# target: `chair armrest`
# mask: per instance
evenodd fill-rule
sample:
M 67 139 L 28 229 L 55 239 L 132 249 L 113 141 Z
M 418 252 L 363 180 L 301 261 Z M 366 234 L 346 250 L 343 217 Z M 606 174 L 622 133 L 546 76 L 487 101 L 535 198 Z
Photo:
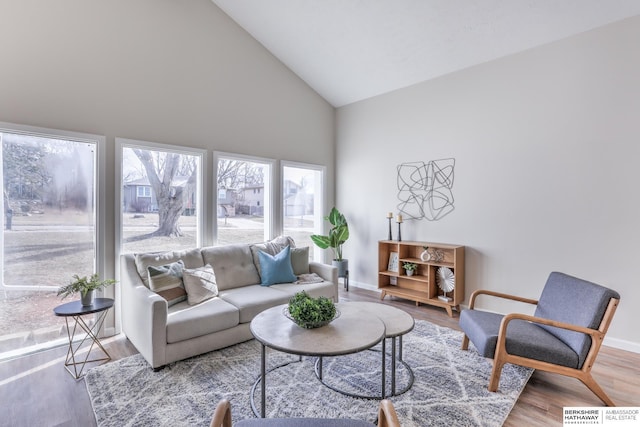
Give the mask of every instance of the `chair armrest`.
M 166 329 L 167 325 L 168 307 L 166 300 L 144 286 L 137 272 L 133 255 L 121 255 L 121 262 L 120 279 L 122 294 L 121 309 L 123 332 L 153 368 L 164 366 L 165 350 L 167 343 Z
M 600 336 L 604 337 L 604 333 L 598 330 L 585 327 L 564 322 L 557 321 L 519 313 L 511 313 L 504 316 L 501 322 L 499 332 L 499 336 L 506 333 L 507 326 L 510 321 L 517 319 L 528 321 L 533 323 L 546 325 L 582 333 L 589 335 L 594 339 Z
M 473 292 L 470 298 L 469 309 L 473 309 L 475 305 L 476 298 L 480 295 L 486 295 L 495 297 L 499 298 L 512 300 L 525 303 L 536 305 L 538 304 L 538 300 L 526 298 L 514 295 L 507 294 L 493 291 L 480 289 Z

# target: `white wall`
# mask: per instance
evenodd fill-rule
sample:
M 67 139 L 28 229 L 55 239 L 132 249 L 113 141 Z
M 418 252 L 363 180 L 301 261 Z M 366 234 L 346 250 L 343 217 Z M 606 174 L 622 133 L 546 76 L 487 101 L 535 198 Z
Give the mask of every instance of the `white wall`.
M 228 17 L 209 0 L 112 0 L 108 1 L 82 0 L 0 0 L 0 122 L 4 122 L 104 135 L 107 142 L 107 207 L 118 206 L 114 199 L 114 139 L 118 137 L 208 149 L 211 168 L 213 150 L 325 165 L 329 181 L 329 204 L 333 199 L 334 109 Z M 107 211 L 107 273 L 114 271 L 114 211 L 113 207 Z
M 537 298 L 550 271 L 558 270 L 611 287 L 622 293 L 621 303 L 611 327 L 608 344 L 639 351 L 640 261 L 640 197 L 640 49 L 640 16 L 570 38 L 338 109 L 337 114 L 337 205 L 349 219 L 352 236 L 345 246 L 345 255 L 350 261 L 350 277 L 356 284 L 377 286 L 377 240 L 387 238 L 386 212 L 397 210 L 396 166 L 402 163 L 453 157 L 457 160 L 454 188 L 455 211 L 438 222 L 416 221 L 403 223 L 403 239 L 466 244 L 466 299 L 475 289 L 485 288 Z M 513 305 L 482 304 L 486 308 L 502 312 L 521 308 Z

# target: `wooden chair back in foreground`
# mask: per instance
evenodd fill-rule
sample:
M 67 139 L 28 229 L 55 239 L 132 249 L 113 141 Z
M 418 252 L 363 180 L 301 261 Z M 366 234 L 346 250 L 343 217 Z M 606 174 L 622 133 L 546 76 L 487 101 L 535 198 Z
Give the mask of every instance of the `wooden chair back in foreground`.
M 503 365 L 509 363 L 532 368 L 576 378 L 585 384 L 607 406 L 616 406 L 591 375 L 591 370 L 620 300 L 620 295 L 611 289 L 561 273 L 553 272 L 549 276 L 539 300 L 535 300 L 486 290 L 477 290 L 471 296 L 468 310 L 461 311 L 459 324 L 464 333 L 462 349 L 467 350 L 470 339 L 482 356 L 493 358 L 493 368 L 488 388 L 492 392 L 497 390 Z M 537 305 L 534 316 L 516 313 L 503 315 L 474 309 L 476 300 L 480 294 Z
M 244 420 L 236 423 L 236 427 L 345 427 L 372 427 L 376 425 L 361 420 L 317 418 L 253 418 Z M 378 413 L 378 427 L 401 427 L 394 407 L 391 401 L 385 399 L 380 402 Z M 230 402 L 224 398 L 218 404 L 214 412 L 210 427 L 232 427 L 231 410 Z

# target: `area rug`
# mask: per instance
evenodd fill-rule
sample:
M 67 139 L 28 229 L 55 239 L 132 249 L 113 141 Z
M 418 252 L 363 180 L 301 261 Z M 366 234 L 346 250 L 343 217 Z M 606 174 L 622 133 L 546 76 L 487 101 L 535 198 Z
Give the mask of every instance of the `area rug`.
M 223 398 L 231 400 L 233 422 L 254 416 L 250 402 L 251 389 L 260 372 L 260 344 L 254 340 L 172 364 L 155 373 L 139 354 L 96 367 L 88 371 L 85 380 L 98 426 L 208 426 L 217 402 Z M 491 370 L 491 361 L 479 356 L 471 344 L 469 352 L 460 350 L 462 332 L 417 320 L 414 330 L 404 336 L 403 359 L 412 368 L 415 379 L 412 387 L 404 393 L 390 398 L 395 407 L 403 427 L 444 426 L 502 426 L 533 371 L 529 369 L 507 364 L 504 368 L 498 393 L 487 392 L 487 386 Z M 345 396 L 321 384 L 314 372 L 315 358 L 300 358 L 275 351 L 267 351 L 268 368 L 286 364 L 267 375 L 266 417 L 298 417 L 353 418 L 375 422 L 379 401 Z M 354 355 L 324 359 L 323 379 L 335 388 L 358 394 L 379 394 L 381 387 L 381 355 L 379 351 L 365 351 Z M 410 383 L 410 372 L 400 363 L 397 368 L 396 390 L 400 391 Z M 259 386 L 255 396 L 256 407 L 261 407 Z M 386 389 L 390 390 L 390 377 L 388 373 Z

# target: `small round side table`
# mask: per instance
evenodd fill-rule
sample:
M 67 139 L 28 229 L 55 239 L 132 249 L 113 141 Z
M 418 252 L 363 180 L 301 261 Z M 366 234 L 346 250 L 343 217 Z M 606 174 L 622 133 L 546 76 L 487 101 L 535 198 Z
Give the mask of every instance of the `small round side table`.
M 95 362 L 105 362 L 112 359 L 100 342 L 97 336 L 104 322 L 109 308 L 113 307 L 115 300 L 108 298 L 95 298 L 92 304 L 88 306 L 83 306 L 80 300 L 74 301 L 57 306 L 53 311 L 56 316 L 64 317 L 66 324 L 69 341 L 69 346 L 65 362 L 65 369 L 77 380 L 83 377 L 85 373 L 84 370 L 86 363 Z M 90 341 L 90 345 L 83 360 L 76 357 L 80 349 L 88 338 Z M 100 350 L 104 353 L 105 357 L 88 360 L 93 349 L 94 345 L 98 346 Z M 98 313 L 95 323 L 90 327 L 81 316 Z M 78 327 L 87 334 L 74 346 L 76 332 L 81 333 L 78 329 Z M 71 328 L 69 324 L 69 318 L 73 319 L 73 327 Z M 69 368 L 73 366 L 73 370 Z

